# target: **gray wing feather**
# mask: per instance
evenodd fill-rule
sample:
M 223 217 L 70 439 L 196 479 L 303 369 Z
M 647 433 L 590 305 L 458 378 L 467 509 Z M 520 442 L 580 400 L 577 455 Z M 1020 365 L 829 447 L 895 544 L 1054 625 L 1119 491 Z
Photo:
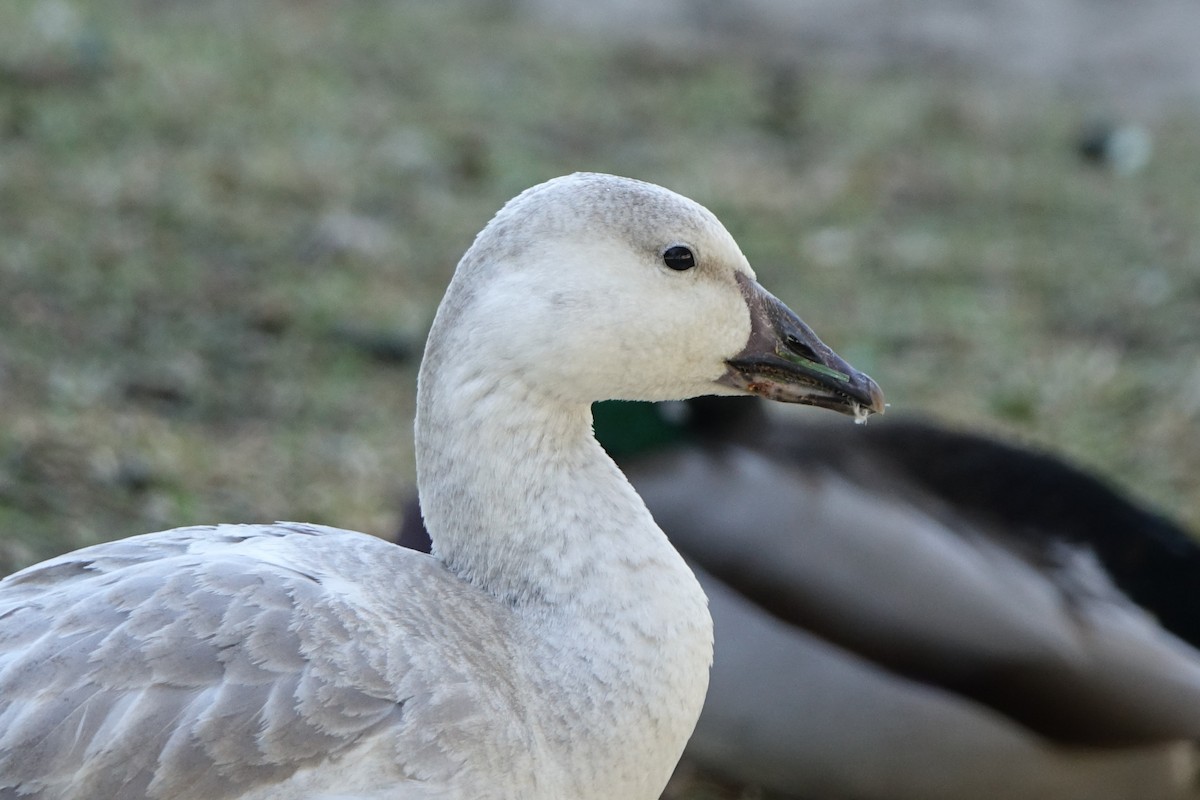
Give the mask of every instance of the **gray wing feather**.
M 88 548 L 17 573 L 0 583 L 0 798 L 39 800 L 166 798 L 233 798 L 254 785 L 281 780 L 305 766 L 336 755 L 400 714 L 403 706 L 389 677 L 398 667 L 387 663 L 388 648 L 372 637 L 371 614 L 336 584 L 343 576 L 310 574 L 269 558 L 271 539 L 302 536 L 365 536 L 306 527 L 277 525 L 182 529 Z

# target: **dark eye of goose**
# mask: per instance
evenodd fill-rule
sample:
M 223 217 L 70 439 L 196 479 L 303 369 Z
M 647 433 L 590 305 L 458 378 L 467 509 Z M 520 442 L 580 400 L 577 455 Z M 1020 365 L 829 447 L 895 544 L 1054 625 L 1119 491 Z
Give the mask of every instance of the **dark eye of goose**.
M 678 271 L 682 271 L 687 270 L 695 266 L 695 258 L 693 253 L 690 248 L 680 245 L 675 245 L 668 248 L 664 251 L 662 256 L 664 264 L 671 269 Z

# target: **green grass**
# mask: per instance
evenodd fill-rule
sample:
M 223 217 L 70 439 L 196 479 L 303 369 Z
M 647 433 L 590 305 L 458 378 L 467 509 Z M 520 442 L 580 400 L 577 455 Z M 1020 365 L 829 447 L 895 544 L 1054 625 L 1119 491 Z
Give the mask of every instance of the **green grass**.
M 195 522 L 300 518 L 388 534 L 397 523 L 398 499 L 412 482 L 411 439 L 415 363 L 380 363 L 362 345 L 417 346 L 458 257 L 501 202 L 533 182 L 578 169 L 613 171 L 663 183 L 708 204 L 730 227 L 764 281 L 840 352 L 881 382 L 895 411 L 919 412 L 1056 449 L 1194 527 L 1200 527 L 1200 227 L 1200 196 L 1189 168 L 1200 161 L 1194 119 L 1164 119 L 1156 126 L 1156 158 L 1139 174 L 1122 177 L 1084 165 L 1071 142 L 1087 111 L 1060 96 L 925 74 L 842 76 L 809 64 L 794 70 L 752 50 L 637 48 L 533 28 L 498 3 L 89 2 L 58 28 L 38 19 L 45 4 L 12 0 L 0 7 L 0 572 L 98 540 Z
M 1057 97 L 921 75 L 846 78 L 753 55 L 614 46 L 537 29 L 473 3 L 226 3 L 93 3 L 77 6 L 77 20 L 47 34 L 33 2 L 12 2 L 0 10 L 0 238 L 0 392 L 0 513 L 11 541 L 0 565 L 7 569 L 66 547 L 151 527 L 214 518 L 313 515 L 383 532 L 391 527 L 395 494 L 408 482 L 412 367 L 381 367 L 349 343 L 384 332 L 418 342 L 454 263 L 474 233 L 506 198 L 535 181 L 576 169 L 608 170 L 656 180 L 697 197 L 722 215 L 765 280 L 841 351 L 879 378 L 894 406 L 1001 431 L 1063 451 L 1190 523 L 1200 523 L 1195 436 L 1200 374 L 1198 193 L 1181 165 L 1197 163 L 1193 120 L 1165 120 L 1157 131 L 1158 155 L 1144 173 L 1122 178 L 1081 164 L 1070 145 L 1084 111 Z

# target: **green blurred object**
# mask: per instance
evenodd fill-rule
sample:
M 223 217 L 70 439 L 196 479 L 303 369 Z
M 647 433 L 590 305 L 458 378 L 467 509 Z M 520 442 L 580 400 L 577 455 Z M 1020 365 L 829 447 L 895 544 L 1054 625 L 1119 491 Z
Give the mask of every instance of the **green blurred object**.
M 686 421 L 688 410 L 685 403 L 656 404 L 626 401 L 607 401 L 593 405 L 594 429 L 597 437 L 608 453 L 617 461 L 652 452 L 692 439 Z

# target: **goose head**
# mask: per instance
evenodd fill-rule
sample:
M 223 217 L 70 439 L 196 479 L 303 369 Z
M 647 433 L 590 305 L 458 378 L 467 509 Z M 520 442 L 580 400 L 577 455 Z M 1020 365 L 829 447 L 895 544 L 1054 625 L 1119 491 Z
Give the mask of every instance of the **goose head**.
M 753 393 L 786 402 L 812 404 L 860 416 L 884 410 L 883 396 L 875 382 L 834 354 L 799 317 L 762 287 L 734 239 L 712 213 L 699 204 L 659 186 L 609 175 L 577 173 L 534 186 L 510 201 L 482 231 L 459 265 L 434 326 L 436 333 L 444 316 L 469 315 L 470 323 L 452 326 L 460 335 L 453 346 L 487 362 L 488 369 L 566 401 L 591 402 L 604 399 L 667 400 L 700 395 Z M 426 360 L 437 365 L 439 352 L 429 352 Z

